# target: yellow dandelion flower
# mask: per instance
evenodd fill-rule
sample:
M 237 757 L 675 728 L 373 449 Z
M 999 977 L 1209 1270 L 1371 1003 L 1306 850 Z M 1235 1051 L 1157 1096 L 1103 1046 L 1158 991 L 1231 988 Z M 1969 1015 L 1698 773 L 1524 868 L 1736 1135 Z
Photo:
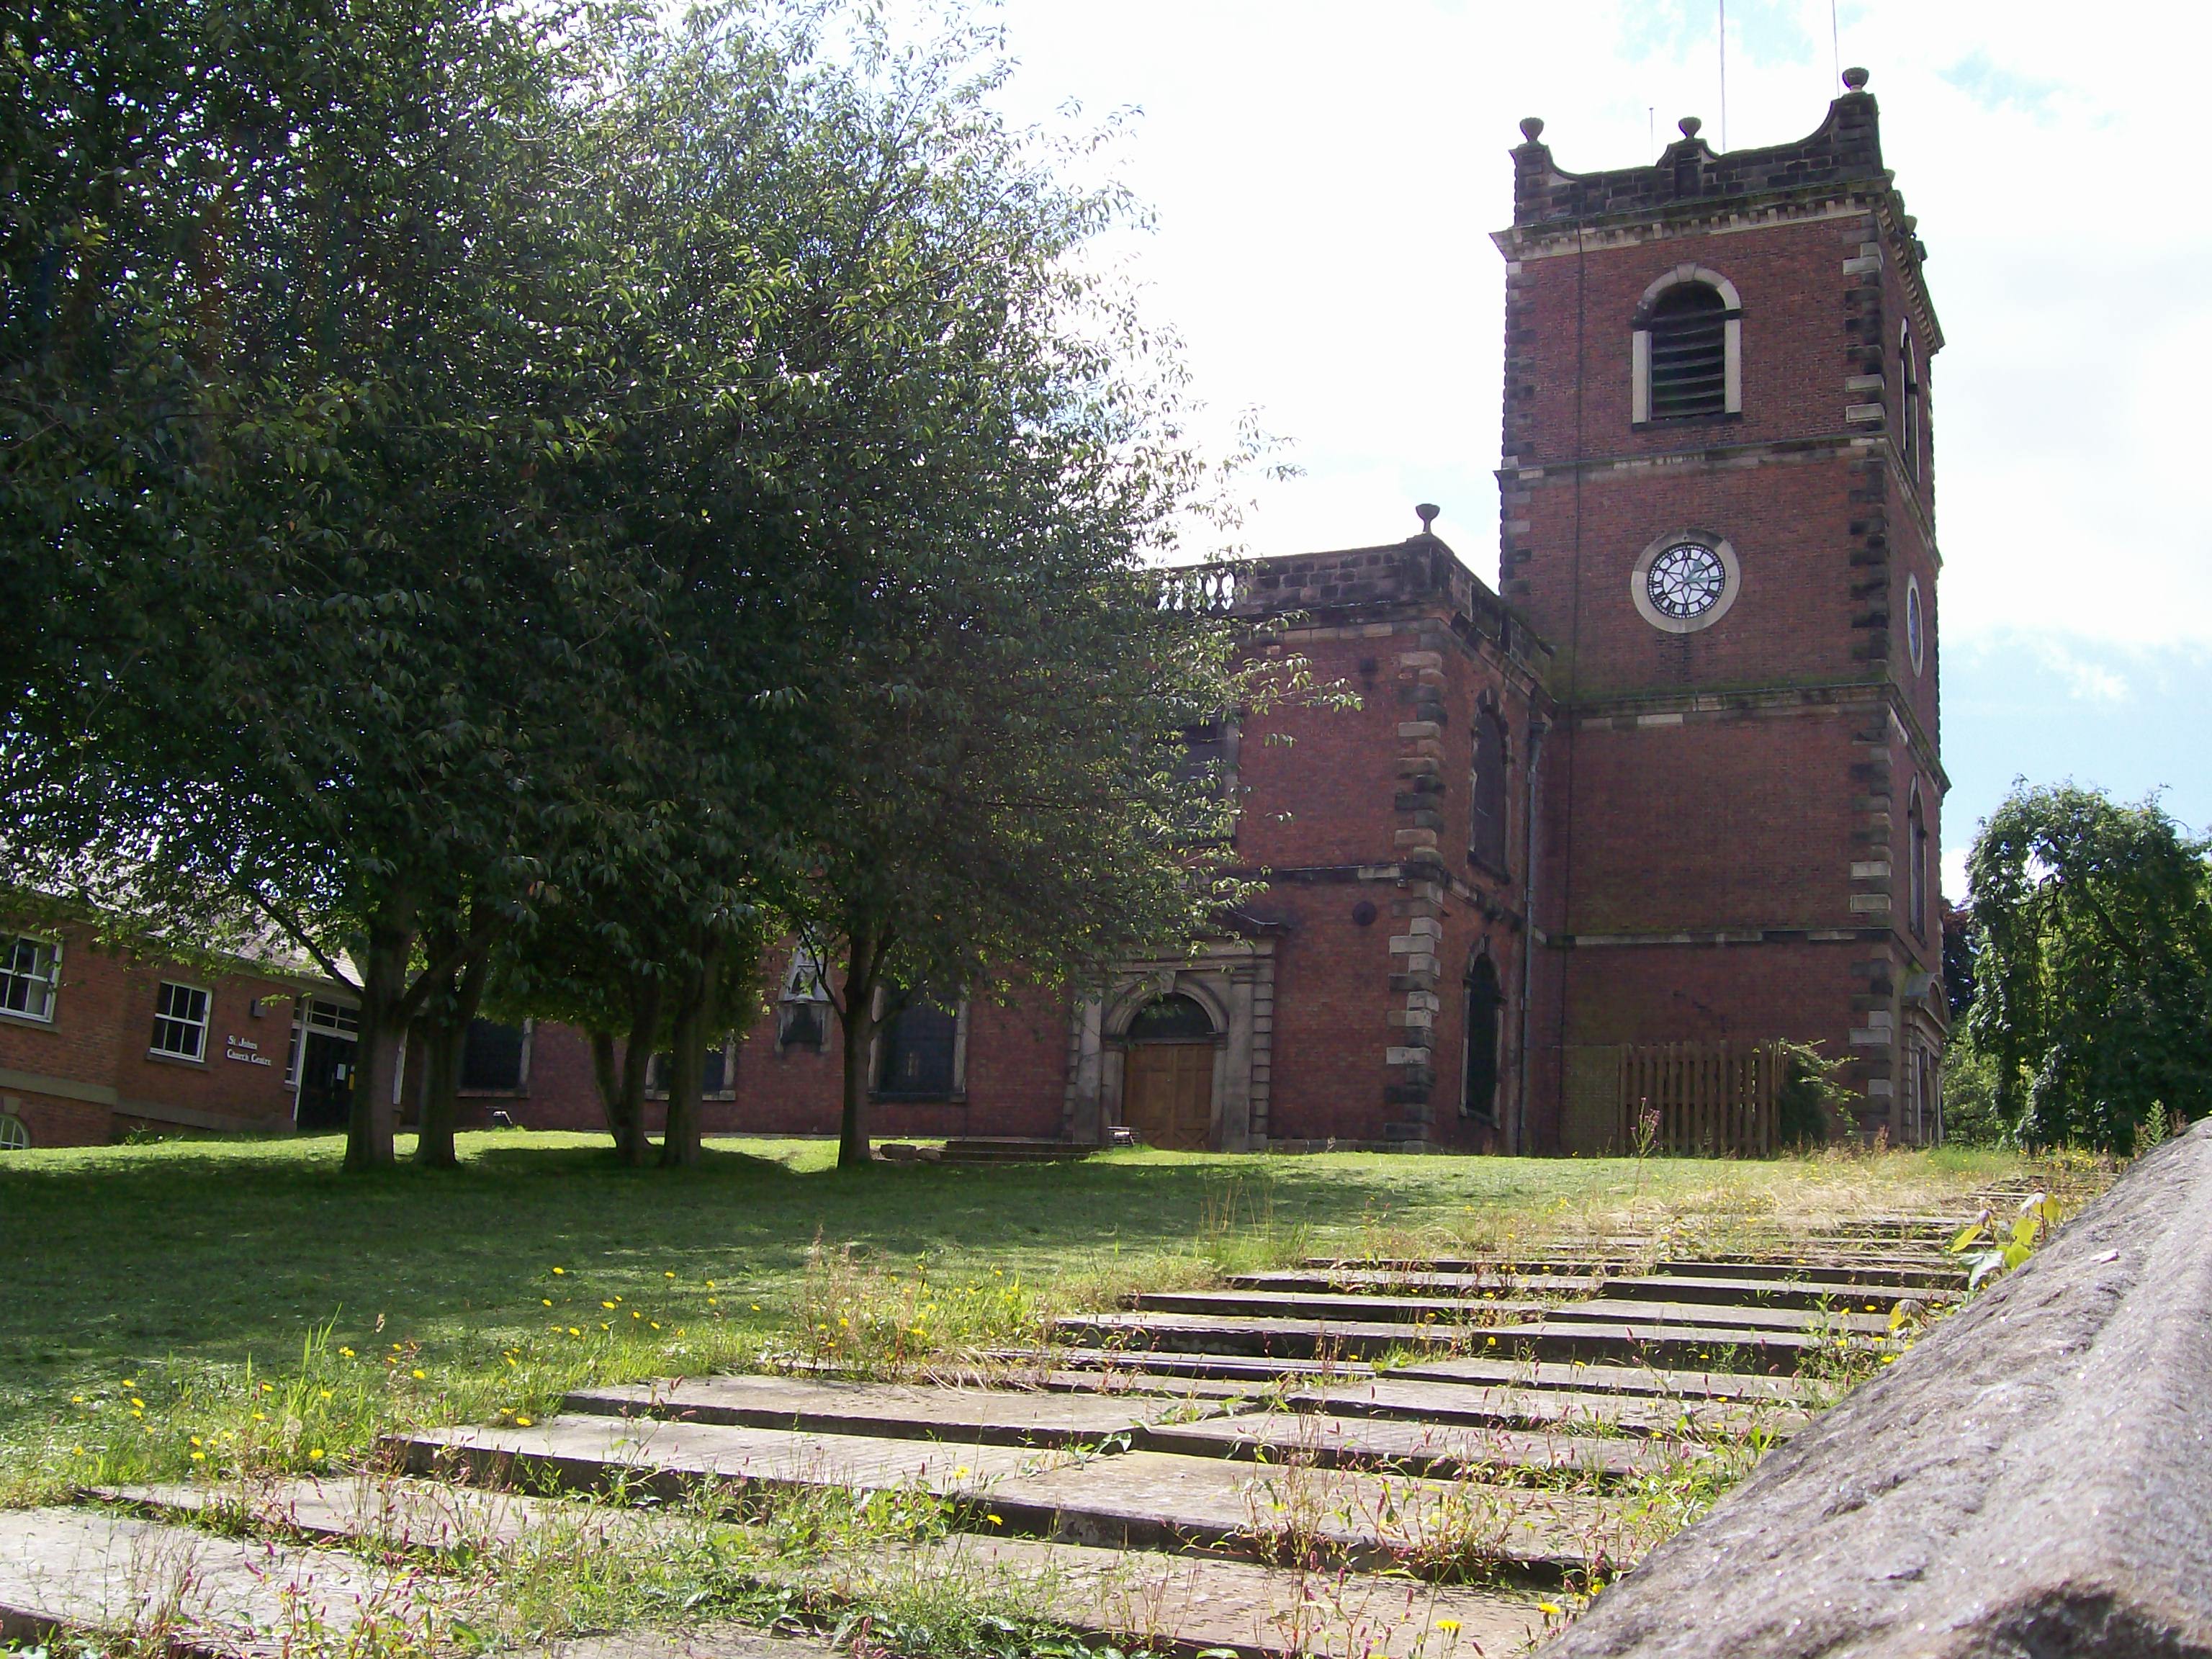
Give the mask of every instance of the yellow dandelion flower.
M 122 1380 L 121 1385 L 126 1389 L 135 1389 L 137 1385 L 135 1379 L 125 1378 Z
M 1539 1611 L 1550 1617 L 1562 1616 L 1564 1610 L 1560 1605 L 1547 1601 L 1540 1601 L 1538 1604 Z
M 762 1310 L 761 1304 L 755 1304 L 750 1305 L 750 1310 L 757 1312 Z
M 72 1447 L 72 1455 L 81 1456 L 86 1455 L 84 1448 L 79 1445 Z
M 191 1461 L 199 1462 L 206 1461 L 206 1452 L 197 1450 L 191 1453 Z
M 327 1400 L 333 1398 L 333 1394 L 331 1390 L 326 1389 L 319 1391 L 319 1399 Z
M 664 1277 L 672 1279 L 677 1276 L 673 1270 L 665 1270 L 664 1273 Z
M 996 1526 L 1004 1525 L 1003 1517 L 994 1513 L 988 1516 L 987 1518 L 990 1524 Z
M 1455 1634 L 1462 1627 L 1461 1621 L 1450 1619 L 1443 1619 L 1437 1621 L 1436 1628 L 1447 1634 Z
M 131 1401 L 132 1407 L 143 1410 L 145 1403 L 142 1399 L 133 1397 Z
M 617 1304 L 614 1300 L 603 1300 L 601 1304 L 604 1309 L 612 1310 Z
M 269 1420 L 265 1413 L 256 1412 L 253 1415 L 253 1420 L 257 1422 L 265 1422 Z
M 556 1275 L 562 1275 L 565 1273 L 565 1270 L 562 1267 L 552 1267 L 551 1272 Z
M 551 1307 L 553 1304 L 550 1298 L 541 1298 L 542 1305 L 548 1307 Z
M 274 1384 L 264 1381 L 259 1386 L 262 1393 L 275 1393 Z
M 198 1436 L 192 1436 L 188 1437 L 189 1444 L 195 1448 L 200 1447 L 204 1443 Z
M 349 1358 L 356 1357 L 356 1351 L 347 1346 L 341 1346 L 340 1352 L 341 1356 Z
M 661 1329 L 661 1324 L 658 1322 L 649 1322 L 650 1328 L 656 1331 Z
M 71 1403 L 80 1405 L 84 1403 L 84 1396 L 79 1395 L 71 1396 Z
M 320 1460 L 325 1456 L 325 1449 L 318 1447 L 311 1449 L 309 1455 L 311 1459 Z
M 517 1415 L 514 1419 L 516 1424 L 520 1426 L 532 1426 L 533 1419 L 526 1415 Z
M 582 1334 L 579 1328 L 574 1327 L 569 1327 L 567 1333 L 573 1336 L 580 1337 Z
M 423 1370 L 417 1368 L 411 1371 L 412 1377 L 417 1380 L 426 1379 L 426 1373 Z

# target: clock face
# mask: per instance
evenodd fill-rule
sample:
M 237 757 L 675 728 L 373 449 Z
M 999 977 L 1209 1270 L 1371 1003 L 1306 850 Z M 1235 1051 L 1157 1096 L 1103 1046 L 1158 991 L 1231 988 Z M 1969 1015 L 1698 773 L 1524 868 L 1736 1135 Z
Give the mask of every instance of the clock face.
M 1653 608 L 1663 616 L 1680 620 L 1693 619 L 1711 611 L 1722 597 L 1726 586 L 1726 571 L 1721 557 L 1714 550 L 1699 543 L 1686 542 L 1665 549 L 1652 560 L 1646 575 L 1646 594 Z

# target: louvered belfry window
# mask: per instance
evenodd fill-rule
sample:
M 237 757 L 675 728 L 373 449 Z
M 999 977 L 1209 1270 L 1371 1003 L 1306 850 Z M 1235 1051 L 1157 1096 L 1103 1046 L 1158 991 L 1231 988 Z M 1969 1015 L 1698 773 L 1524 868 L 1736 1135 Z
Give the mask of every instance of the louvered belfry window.
M 1650 323 L 1650 417 L 1662 419 L 1720 414 L 1727 411 L 1727 331 L 1725 303 L 1720 293 L 1703 283 L 1685 283 L 1668 289 L 1653 306 Z

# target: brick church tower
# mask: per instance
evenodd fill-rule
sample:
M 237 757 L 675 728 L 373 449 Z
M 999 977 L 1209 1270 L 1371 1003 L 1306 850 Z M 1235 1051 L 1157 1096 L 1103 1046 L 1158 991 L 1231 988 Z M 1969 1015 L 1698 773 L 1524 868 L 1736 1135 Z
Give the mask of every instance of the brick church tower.
M 1543 761 L 1542 974 L 1533 1054 L 1554 1121 L 1532 1112 L 1528 1144 L 1595 1150 L 1617 1117 L 1621 1055 L 1647 1044 L 1807 1041 L 1840 1060 L 1860 1130 L 1907 1143 L 1933 1138 L 1945 1017 L 1940 981 L 1938 667 L 1929 366 L 1942 339 L 1923 276 L 1926 252 L 1881 156 L 1876 103 L 1855 69 L 1818 131 L 1794 144 L 1717 155 L 1688 118 L 1656 165 L 1580 175 L 1559 169 L 1533 118 L 1516 151 L 1514 225 L 1496 239 L 1508 263 L 1500 577 L 1503 594 L 1554 647 L 1558 716 Z

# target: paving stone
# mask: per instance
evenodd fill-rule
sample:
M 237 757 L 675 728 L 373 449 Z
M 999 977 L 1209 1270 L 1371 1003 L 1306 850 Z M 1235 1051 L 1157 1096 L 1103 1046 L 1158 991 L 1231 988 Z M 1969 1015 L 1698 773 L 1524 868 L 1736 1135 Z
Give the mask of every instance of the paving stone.
M 1886 1317 L 1838 1310 L 1828 1312 L 1771 1304 L 1741 1305 L 1723 1297 L 1688 1302 L 1617 1297 L 1608 1294 L 1557 1306 L 1530 1301 L 1471 1302 L 1466 1298 L 1304 1291 L 1245 1290 L 1140 1294 L 1129 1298 L 1130 1310 L 1140 1313 L 1192 1313 L 1247 1318 L 1294 1317 L 1316 1322 L 1364 1322 L 1376 1320 L 1411 1325 L 1437 1324 L 1465 1328 L 1471 1315 L 1515 1316 L 1521 1322 L 1616 1322 L 1677 1324 L 1684 1327 L 1783 1330 L 1847 1329 L 1861 1334 L 1884 1335 L 1889 1328 Z M 1671 1281 L 1639 1281 L 1662 1287 Z
M 956 1580 L 988 1606 L 997 1601 L 1041 1614 L 1084 1634 L 1194 1650 L 1224 1647 L 1252 1656 L 1303 1653 L 1337 1659 L 1415 1659 L 1415 1656 L 1515 1650 L 1543 1625 L 1542 1614 L 1529 1596 L 1435 1585 L 1405 1577 L 1300 1571 L 1239 1561 L 1099 1548 L 1040 1540 L 956 1534 L 932 1546 L 878 1546 L 854 1558 L 821 1560 L 798 1568 L 793 1582 L 851 1601 L 899 1590 L 903 1582 Z M 718 1621 L 672 1629 L 641 1629 L 562 1638 L 533 1646 L 551 1659 L 794 1659 L 831 1651 L 822 1640 Z M 380 1499 L 369 1482 L 277 1481 L 255 1488 L 256 1513 L 289 1530 L 334 1539 L 389 1538 L 389 1513 L 415 1509 L 428 1483 L 387 1479 L 406 1496 Z M 499 1503 L 496 1519 L 665 1530 L 664 1515 L 453 1488 L 438 1488 L 465 1510 Z M 172 1486 L 130 1489 L 132 1499 L 149 1507 L 204 1513 L 222 1488 Z M 449 1548 L 465 1534 L 432 1530 L 416 1540 L 427 1548 Z
M 1321 1390 L 1293 1392 L 1285 1401 L 1294 1410 L 1388 1417 L 1443 1425 L 1488 1425 L 1636 1436 L 1676 1435 L 1744 1437 L 1757 1428 L 1778 1438 L 1800 1430 L 1808 1417 L 1802 1410 L 1760 1401 L 1741 1404 L 1703 1400 L 1661 1398 L 1555 1389 L 1474 1386 L 1457 1382 L 1408 1381 L 1395 1376 Z
M 1146 1431 L 1142 1443 L 1148 1449 L 1274 1462 L 1298 1459 L 1330 1468 L 1391 1468 L 1443 1479 L 1511 1480 L 1516 1472 L 1577 1474 L 1613 1480 L 1656 1471 L 1684 1455 L 1680 1443 L 1559 1431 L 1548 1433 L 1358 1414 L 1338 1415 L 1322 1410 L 1253 1412 L 1195 1424 L 1159 1426 Z
M 1216 1317 L 1195 1314 L 1137 1312 L 1068 1316 L 1056 1322 L 1058 1333 L 1079 1343 L 1113 1347 L 1123 1362 L 1141 1348 L 1187 1354 L 1311 1356 L 1324 1351 L 1370 1358 L 1411 1349 L 1477 1349 L 1548 1361 L 1641 1360 L 1664 1366 L 1702 1365 L 1762 1371 L 1788 1371 L 1823 1346 L 1822 1340 L 1796 1331 L 1682 1324 L 1649 1314 L 1577 1322 L 1565 1316 L 1529 1323 L 1484 1327 L 1255 1316 Z
M 572 1392 L 563 1401 L 566 1411 L 833 1433 L 960 1441 L 964 1443 L 1033 1447 L 1092 1443 L 1135 1431 L 1149 1421 L 1220 1411 L 1220 1402 L 1139 1396 L 858 1382 L 763 1376 L 732 1375 Z
M 1449 1552 L 1555 1570 L 1583 1565 L 1607 1522 L 1595 1503 L 1571 1495 L 1344 1471 L 1249 1467 L 1222 1459 L 1142 1451 L 1096 1456 L 701 1425 L 577 1416 L 524 1428 L 440 1430 L 388 1443 L 414 1471 L 530 1486 L 549 1479 L 580 1489 L 614 1483 L 675 1497 L 715 1482 L 770 1487 L 919 1488 L 956 1500 L 968 1525 L 1110 1547 L 1223 1550 L 1279 1558 L 1289 1534 L 1308 1535 L 1324 1557 L 1353 1565 L 1392 1565 L 1410 1556 Z
M 1686 1276 L 1722 1273 L 1738 1279 L 1791 1281 L 1839 1286 L 1906 1290 L 1922 1288 L 1964 1288 L 1967 1273 L 1951 1262 L 1913 1266 L 1892 1261 L 1852 1264 L 1814 1261 L 1798 1258 L 1762 1258 L 1741 1255 L 1686 1261 L 1661 1262 L 1654 1272 L 1662 1276 Z
M 1472 1383 L 1682 1400 L 1766 1401 L 1800 1405 L 1820 1404 L 1823 1394 L 1818 1386 L 1791 1376 L 1595 1364 L 1524 1362 L 1465 1356 L 1420 1361 L 1391 1370 L 1389 1380 Z
M 380 1566 L 342 1552 L 231 1537 L 101 1510 L 46 1508 L 0 1513 L 0 1638 L 27 1641 L 48 1630 L 128 1636 L 173 1651 L 257 1658 L 297 1654 L 319 1637 L 369 1640 L 371 1626 L 395 1649 L 404 1644 L 404 1632 L 424 1631 L 434 1610 L 410 1569 Z
M 373 1474 L 340 1477 L 161 1483 L 99 1488 L 92 1495 L 167 1516 L 189 1516 L 264 1532 L 373 1540 L 390 1547 L 439 1550 L 514 1542 L 532 1528 L 563 1523 L 618 1535 L 642 1521 L 637 1511 L 570 1504 L 519 1493 Z

